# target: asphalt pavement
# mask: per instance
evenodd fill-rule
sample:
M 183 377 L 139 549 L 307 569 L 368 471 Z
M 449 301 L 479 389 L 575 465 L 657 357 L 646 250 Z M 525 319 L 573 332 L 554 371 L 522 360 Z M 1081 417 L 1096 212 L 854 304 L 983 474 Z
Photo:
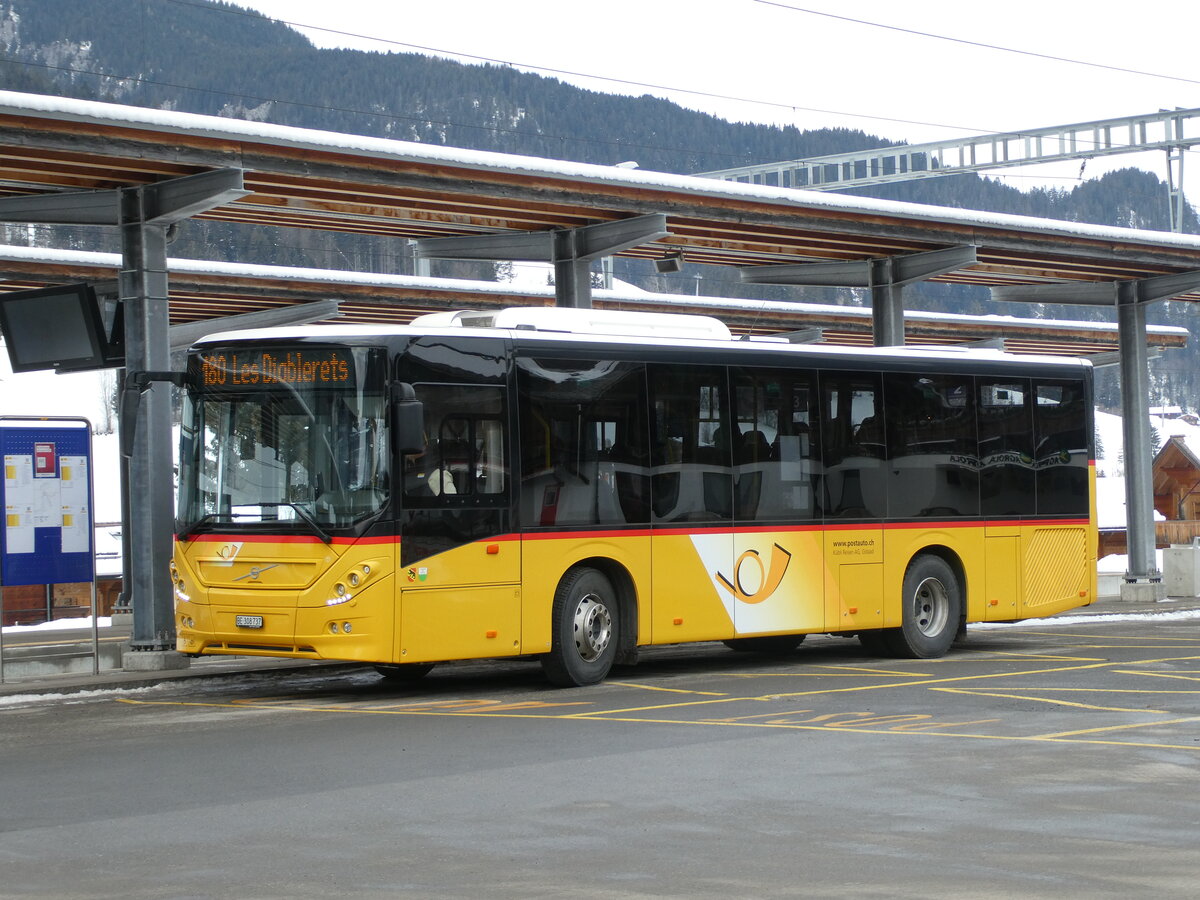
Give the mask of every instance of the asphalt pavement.
M 311 673 L 324 669 L 362 667 L 361 663 L 315 660 L 297 660 L 268 657 L 238 656 L 207 656 L 190 660 L 187 668 L 157 671 L 127 671 L 115 669 L 94 674 L 87 672 L 35 677 L 6 678 L 0 685 L 0 698 L 33 693 L 74 693 L 85 691 L 144 687 L 170 681 L 292 669 L 307 670 Z M 1089 606 L 1065 612 L 1054 618 L 1073 616 L 1153 615 L 1200 610 L 1200 598 L 1170 598 L 1160 601 L 1128 602 L 1115 598 L 1102 598 Z M 4 637 L 6 651 L 12 651 L 19 645 L 43 640 L 49 644 L 71 639 L 90 646 L 91 632 L 80 629 L 67 637 L 61 632 L 25 632 Z M 128 635 L 128 627 L 100 628 L 100 639 L 110 641 Z

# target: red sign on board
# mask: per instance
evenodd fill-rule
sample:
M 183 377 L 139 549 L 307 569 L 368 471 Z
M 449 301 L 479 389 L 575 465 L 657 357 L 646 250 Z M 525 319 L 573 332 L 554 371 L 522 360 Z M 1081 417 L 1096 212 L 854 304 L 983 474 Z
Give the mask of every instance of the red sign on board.
M 36 442 L 34 446 L 34 476 L 44 478 L 54 478 L 58 476 L 56 449 L 55 442 Z

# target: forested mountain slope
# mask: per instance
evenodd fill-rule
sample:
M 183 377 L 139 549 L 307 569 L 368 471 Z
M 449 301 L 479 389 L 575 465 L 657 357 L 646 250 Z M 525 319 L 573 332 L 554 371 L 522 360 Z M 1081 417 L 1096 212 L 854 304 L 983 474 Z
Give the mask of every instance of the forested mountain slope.
M 317 49 L 292 29 L 227 3 L 203 0 L 0 0 L 0 88 L 197 112 L 445 145 L 605 164 L 635 159 L 642 168 L 685 173 L 883 146 L 888 142 L 854 129 L 824 129 L 809 131 L 726 121 L 658 99 L 603 94 L 497 65 L 469 65 L 412 54 Z M 1019 190 L 971 174 L 860 189 L 859 194 L 948 206 L 1141 228 L 1167 229 L 1166 185 L 1151 173 L 1128 168 L 1082 184 L 1073 190 Z M 387 271 L 400 270 L 400 249 L 392 242 L 355 237 L 192 223 L 172 252 L 178 255 Z M 762 286 L 742 286 L 727 272 L 704 267 L 670 278 L 656 277 L 645 263 L 621 261 L 619 273 L 647 288 L 739 296 L 765 296 Z M 1157 399 L 1190 405 L 1198 358 L 1189 350 L 1156 365 Z M 933 284 L 911 292 L 910 307 L 965 312 L 984 311 L 987 292 Z M 825 302 L 859 302 L 852 293 L 774 288 L 770 296 L 804 297 Z M 1159 305 L 1151 320 L 1195 327 L 1181 309 Z M 52 240 L 92 248 L 103 236 L 59 230 Z M 446 264 L 442 272 L 488 277 L 477 265 Z M 1014 314 L 1063 314 L 1057 310 L 1003 309 Z M 1189 208 L 1186 230 L 1200 231 Z M 1076 318 L 1089 312 L 1075 307 L 1064 314 Z

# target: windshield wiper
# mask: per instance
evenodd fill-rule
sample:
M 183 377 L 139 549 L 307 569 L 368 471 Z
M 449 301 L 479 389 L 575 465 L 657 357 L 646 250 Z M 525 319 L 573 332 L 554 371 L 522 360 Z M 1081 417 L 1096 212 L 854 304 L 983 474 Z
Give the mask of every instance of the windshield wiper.
M 295 511 L 299 519 L 313 531 L 324 543 L 328 544 L 332 543 L 332 535 L 324 530 L 311 514 L 295 503 L 284 501 L 280 502 L 261 502 L 254 505 L 264 508 L 273 508 L 288 507 Z

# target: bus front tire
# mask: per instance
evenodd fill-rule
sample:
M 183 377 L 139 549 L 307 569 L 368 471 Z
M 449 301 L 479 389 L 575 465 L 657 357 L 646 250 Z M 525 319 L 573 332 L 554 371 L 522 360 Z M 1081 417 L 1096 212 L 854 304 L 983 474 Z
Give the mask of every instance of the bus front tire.
M 961 584 L 952 567 L 941 556 L 923 555 L 913 560 L 905 574 L 902 591 L 902 626 L 885 632 L 887 642 L 893 655 L 906 658 L 929 659 L 943 656 L 951 647 L 959 631 L 963 613 L 963 593 Z
M 609 580 L 600 571 L 582 566 L 568 572 L 558 586 L 553 604 L 551 650 L 541 660 L 544 672 L 550 683 L 565 687 L 590 685 L 602 681 L 611 669 L 617 652 L 620 623 L 616 595 Z
M 390 681 L 412 683 L 420 680 L 434 668 L 434 663 L 425 663 L 419 664 L 413 663 L 411 664 L 376 664 L 374 667 L 377 673 Z

